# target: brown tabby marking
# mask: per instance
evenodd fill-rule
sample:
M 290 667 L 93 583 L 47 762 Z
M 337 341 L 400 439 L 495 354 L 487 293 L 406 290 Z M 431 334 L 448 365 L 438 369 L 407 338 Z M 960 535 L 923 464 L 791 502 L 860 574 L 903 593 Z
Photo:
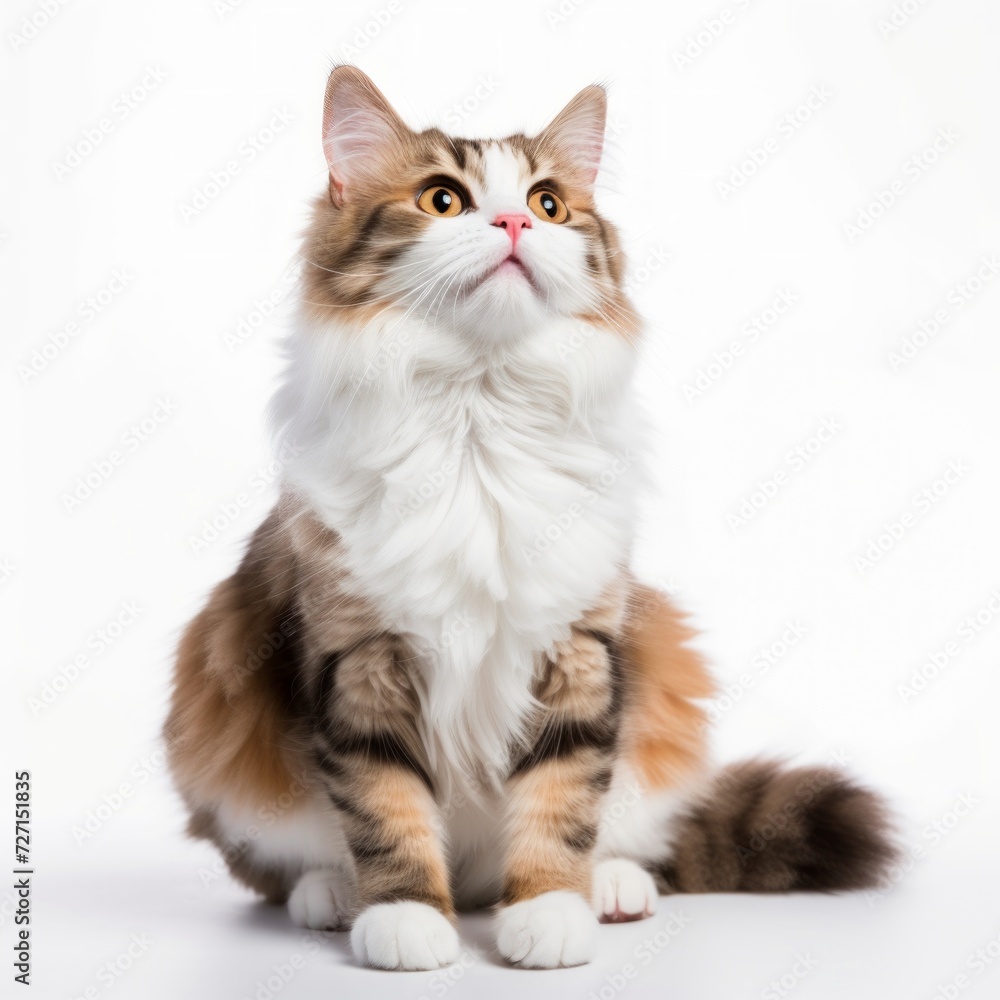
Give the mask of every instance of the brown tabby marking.
M 319 789 L 340 813 L 364 904 L 395 899 L 423 900 L 454 917 L 444 848 L 437 827 L 434 785 L 417 727 L 417 705 L 405 642 L 385 630 L 344 567 L 339 540 L 291 497 L 285 497 L 258 530 L 238 571 L 215 591 L 180 643 L 172 708 L 164 731 L 173 775 L 192 812 L 189 832 L 217 843 L 235 877 L 271 900 L 284 900 L 301 871 L 293 865 L 281 869 L 258 862 L 247 843 L 229 843 L 220 832 L 215 813 L 221 804 L 258 809 L 281 801 L 284 814 L 292 817 Z M 686 644 L 693 635 L 666 597 L 622 575 L 539 667 L 534 692 L 543 706 L 529 747 L 515 754 L 505 792 L 507 845 L 499 897 L 508 904 L 559 888 L 588 894 L 601 797 L 610 785 L 615 758 L 624 755 L 649 790 L 689 785 L 704 767 L 705 715 L 695 701 L 713 691 L 702 661 Z M 751 762 L 724 770 L 680 824 L 675 851 L 656 873 L 666 891 L 768 891 L 849 889 L 873 885 L 894 857 L 884 808 L 876 796 L 829 769 L 784 770 L 772 763 Z
M 347 838 L 358 866 L 365 898 L 424 898 L 451 914 L 442 845 L 430 822 L 435 807 L 425 751 L 418 736 L 417 703 L 405 643 L 385 630 L 343 566 L 338 539 L 287 496 L 258 530 L 240 570 L 214 592 L 205 610 L 194 620 L 181 643 L 172 710 L 166 728 L 171 762 L 177 781 L 198 818 L 191 832 L 219 841 L 211 816 L 219 801 L 258 807 L 288 793 L 301 777 L 309 789 L 321 788 L 344 817 Z M 534 743 L 514 760 L 508 786 L 512 851 L 506 864 L 505 896 L 521 898 L 543 884 L 579 885 L 594 845 L 600 795 L 607 789 L 626 710 L 632 718 L 625 727 L 643 732 L 639 719 L 651 700 L 626 696 L 627 678 L 643 675 L 624 663 L 618 648 L 626 626 L 635 631 L 635 584 L 622 576 L 558 647 L 554 658 L 540 663 L 535 694 L 546 709 L 536 721 Z M 255 871 L 243 855 L 229 861 L 240 878 L 278 897 L 271 873 Z M 667 772 L 682 774 L 690 767 L 685 756 L 671 762 L 672 743 L 656 743 L 657 760 Z M 282 647 L 262 659 L 269 641 Z M 661 697 L 677 698 L 665 682 Z
M 556 646 L 556 657 L 545 662 L 534 693 L 545 709 L 539 721 L 531 748 L 516 761 L 506 789 L 508 850 L 505 859 L 501 901 L 509 904 L 557 889 L 576 891 L 589 898 L 593 850 L 596 845 L 601 796 L 609 789 L 618 743 L 624 697 L 624 680 L 617 644 L 629 592 L 624 581 L 617 581 L 607 591 L 603 602 L 574 626 L 572 637 Z

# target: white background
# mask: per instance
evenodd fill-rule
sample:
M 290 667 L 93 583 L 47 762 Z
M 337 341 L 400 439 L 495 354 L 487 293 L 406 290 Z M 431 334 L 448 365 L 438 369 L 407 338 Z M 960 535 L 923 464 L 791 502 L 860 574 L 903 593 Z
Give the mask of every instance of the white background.
M 324 78 L 332 61 L 357 61 L 415 126 L 438 123 L 470 136 L 538 128 L 583 84 L 609 82 L 613 133 L 599 202 L 622 229 L 649 332 L 638 386 L 655 420 L 659 498 L 651 504 L 636 564 L 691 610 L 728 700 L 716 703 L 719 758 L 775 751 L 809 763 L 840 759 L 893 799 L 909 863 L 885 894 L 838 897 L 671 897 L 651 922 L 602 929 L 600 961 L 572 972 L 530 973 L 502 969 L 491 950 L 485 916 L 462 921 L 468 966 L 450 996 L 696 998 L 995 997 L 1000 959 L 979 972 L 971 953 L 1000 942 L 996 708 L 1000 610 L 1000 473 L 997 462 L 1000 282 L 983 260 L 1000 253 L 999 8 L 985 0 L 907 0 L 893 18 L 894 0 L 621 2 L 539 0 L 473 5 L 430 0 L 291 2 L 70 2 L 28 39 L 42 4 L 15 0 L 3 8 L 0 224 L 3 464 L 0 607 L 7 649 L 2 725 L 7 770 L 31 768 L 34 792 L 33 997 L 438 997 L 449 991 L 447 977 L 355 969 L 340 934 L 311 949 L 301 932 L 216 873 L 213 849 L 183 839 L 183 815 L 158 753 L 173 644 L 210 587 L 230 571 L 276 492 L 263 427 L 307 204 L 325 183 L 318 131 Z M 754 341 L 743 330 L 782 292 L 794 303 Z M 764 672 L 759 652 L 781 642 L 790 624 L 805 634 Z M 773 494 L 741 525 L 730 518 L 762 483 Z M 2 896 L 4 979 L 10 976 L 10 891 Z M 108 286 L 118 289 L 94 316 L 85 301 Z M 67 500 L 91 472 L 97 485 L 83 502 Z M 895 370 L 890 356 L 908 340 L 919 349 Z M 734 341 L 743 348 L 727 368 L 710 368 Z M 304 962 L 285 985 L 276 974 L 298 953 Z M 86 137 L 104 119 L 109 128 L 86 156 Z M 945 310 L 935 338 L 919 332 L 937 310 Z M 858 560 L 895 523 L 870 566 Z M 994 279 L 959 292 L 980 267 Z M 934 677 L 927 658 L 953 643 Z M 671 910 L 688 922 L 667 938 Z M 688 399 L 701 369 L 708 389 Z M 260 301 L 282 300 L 265 322 Z M 205 521 L 223 524 L 204 546 Z M 109 476 L 94 471 L 119 451 Z

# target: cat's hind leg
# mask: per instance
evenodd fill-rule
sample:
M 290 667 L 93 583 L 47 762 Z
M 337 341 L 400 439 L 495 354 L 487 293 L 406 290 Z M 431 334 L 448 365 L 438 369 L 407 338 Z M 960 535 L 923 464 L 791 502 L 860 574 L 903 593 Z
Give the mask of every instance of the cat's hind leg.
M 635 861 L 624 858 L 611 858 L 598 863 L 594 869 L 592 894 L 593 908 L 602 923 L 613 923 L 639 920 L 653 915 L 658 897 L 658 889 L 652 876 Z
M 344 871 L 336 868 L 309 869 L 300 876 L 290 894 L 287 905 L 290 917 L 295 925 L 317 930 L 345 930 L 349 928 L 356 909 L 355 892 L 350 879 Z

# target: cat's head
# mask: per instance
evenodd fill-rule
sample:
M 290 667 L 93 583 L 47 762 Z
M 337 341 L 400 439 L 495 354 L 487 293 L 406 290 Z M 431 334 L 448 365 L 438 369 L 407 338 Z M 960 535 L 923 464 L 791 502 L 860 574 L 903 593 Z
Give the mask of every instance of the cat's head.
M 305 246 L 306 300 L 322 314 L 348 321 L 369 318 L 382 309 L 403 310 L 425 325 L 453 327 L 461 335 L 499 344 L 538 329 L 550 318 L 578 317 L 631 335 L 635 321 L 622 289 L 623 262 L 615 230 L 594 209 L 594 188 L 604 140 L 606 101 L 604 89 L 593 85 L 579 92 L 539 135 L 477 140 L 450 137 L 435 127 L 417 133 L 407 126 L 368 77 L 353 66 L 339 66 L 330 75 L 325 98 L 323 145 L 329 169 L 329 188 L 317 204 Z

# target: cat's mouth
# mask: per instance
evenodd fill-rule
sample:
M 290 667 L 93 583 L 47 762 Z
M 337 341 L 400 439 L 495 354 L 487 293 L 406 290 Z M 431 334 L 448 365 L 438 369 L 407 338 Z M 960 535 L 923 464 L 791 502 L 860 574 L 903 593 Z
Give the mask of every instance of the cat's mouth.
M 513 279 L 522 279 L 528 282 L 532 289 L 538 293 L 539 289 L 534 277 L 525 263 L 512 252 L 496 265 L 487 271 L 473 283 L 472 290 L 476 289 L 492 279 L 499 278 L 504 280 Z

